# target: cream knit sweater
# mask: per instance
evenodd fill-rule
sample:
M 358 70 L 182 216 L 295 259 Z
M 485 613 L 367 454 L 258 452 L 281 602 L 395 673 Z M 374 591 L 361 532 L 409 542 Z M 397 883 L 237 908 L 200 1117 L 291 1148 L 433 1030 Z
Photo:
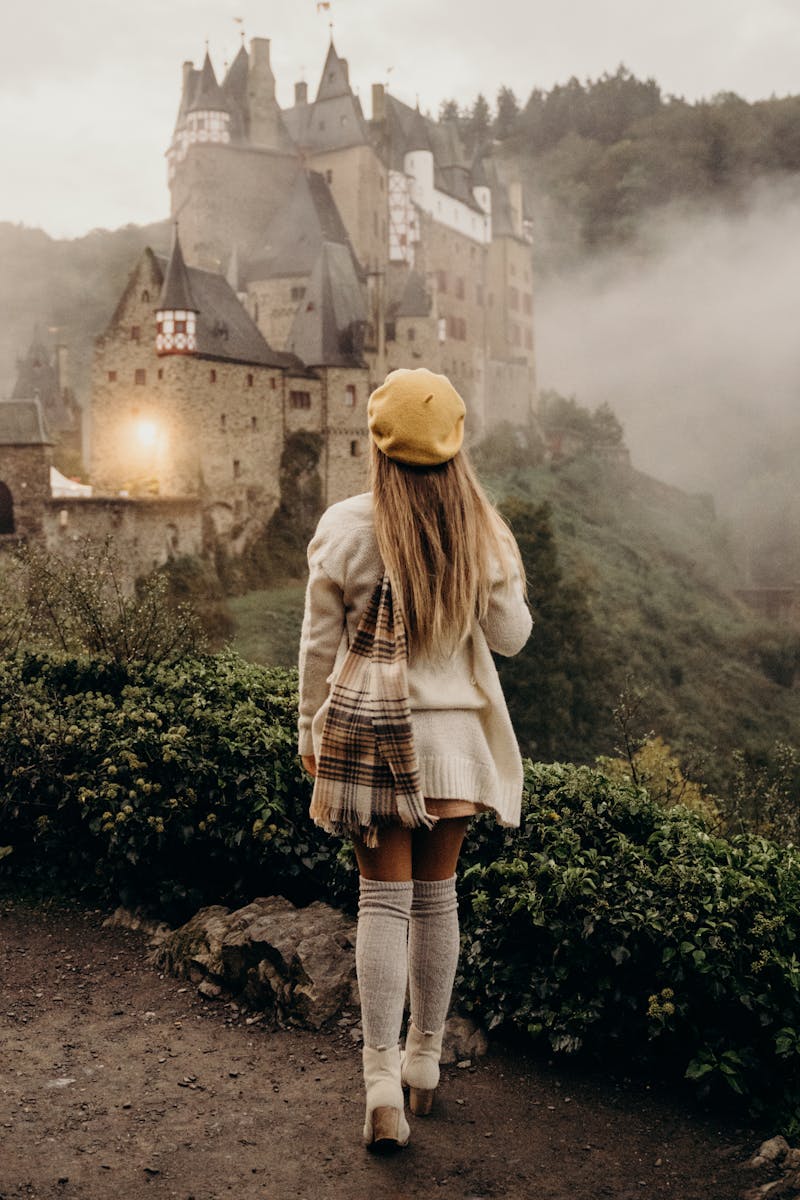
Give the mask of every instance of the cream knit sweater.
M 532 623 L 518 572 L 507 583 L 498 565 L 487 616 L 482 625 L 475 621 L 470 635 L 455 654 L 440 662 L 412 654 L 408 666 L 409 698 L 423 793 L 426 797 L 468 800 L 490 807 L 502 825 L 519 825 L 522 784 L 522 760 L 490 650 L 506 656 L 519 653 L 530 635 Z M 384 568 L 374 531 L 371 493 L 364 493 L 331 506 L 321 518 L 308 550 L 309 575 L 300 648 L 299 754 L 318 754 L 332 683 L 375 586 L 383 576 Z

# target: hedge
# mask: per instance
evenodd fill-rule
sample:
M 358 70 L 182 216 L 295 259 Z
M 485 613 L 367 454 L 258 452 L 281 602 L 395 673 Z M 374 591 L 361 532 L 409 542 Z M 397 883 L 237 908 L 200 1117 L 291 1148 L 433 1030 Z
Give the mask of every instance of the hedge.
M 496 1030 L 542 1051 L 687 1080 L 701 1098 L 728 1100 L 751 1117 L 775 1123 L 788 1137 L 800 1132 L 800 964 L 796 954 L 800 893 L 798 850 L 752 835 L 713 837 L 701 817 L 679 806 L 664 808 L 630 783 L 611 781 L 595 768 L 527 763 L 521 828 L 504 830 L 488 814 L 474 820 L 459 869 L 462 950 L 455 991 L 459 1004 Z M 175 923 L 207 903 L 241 904 L 258 895 L 281 893 L 301 904 L 320 897 L 354 911 L 358 892 L 352 848 L 317 829 L 308 819 L 309 783 L 296 760 L 296 673 L 254 666 L 228 652 L 159 667 L 32 653 L 0 664 L 0 852 L 4 871 L 65 882 L 103 901 L 142 905 Z

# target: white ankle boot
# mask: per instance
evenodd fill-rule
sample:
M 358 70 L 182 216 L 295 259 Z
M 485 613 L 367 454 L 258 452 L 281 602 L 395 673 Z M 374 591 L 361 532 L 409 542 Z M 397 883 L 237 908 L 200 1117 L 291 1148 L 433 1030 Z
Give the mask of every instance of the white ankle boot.
M 437 1032 L 420 1032 L 409 1019 L 405 1047 L 401 1060 L 401 1075 L 402 1083 L 410 1087 L 410 1107 L 413 1114 L 420 1116 L 428 1115 L 431 1110 L 435 1091 L 438 1085 L 440 1075 L 439 1064 L 442 1048 L 444 1026 Z
M 379 1153 L 387 1153 L 407 1144 L 410 1136 L 410 1128 L 405 1117 L 400 1065 L 400 1049 L 398 1044 L 392 1047 L 377 1049 L 366 1046 L 362 1048 L 363 1071 L 366 1090 L 366 1114 L 363 1135 L 368 1148 Z

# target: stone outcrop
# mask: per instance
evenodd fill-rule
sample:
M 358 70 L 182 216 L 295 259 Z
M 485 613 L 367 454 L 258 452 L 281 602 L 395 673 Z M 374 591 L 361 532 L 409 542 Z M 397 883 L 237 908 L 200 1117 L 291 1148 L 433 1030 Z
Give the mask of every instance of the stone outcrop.
M 319 901 L 300 909 L 281 896 L 261 898 L 234 912 L 223 906 L 204 907 L 184 925 L 165 936 L 149 956 L 153 965 L 196 983 L 203 994 L 210 998 L 227 994 L 246 1007 L 262 1010 L 279 1022 L 302 1024 L 316 1029 L 349 1004 L 359 1004 L 355 974 L 355 922 L 345 914 Z

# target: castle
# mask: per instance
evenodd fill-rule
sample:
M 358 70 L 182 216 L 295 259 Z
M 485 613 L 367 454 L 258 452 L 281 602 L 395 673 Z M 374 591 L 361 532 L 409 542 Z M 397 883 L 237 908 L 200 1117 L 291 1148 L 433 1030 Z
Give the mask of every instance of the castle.
M 171 555 L 220 551 L 236 556 L 262 535 L 279 502 L 282 461 L 297 438 L 314 447 L 321 505 L 364 489 L 366 481 L 366 401 L 371 390 L 394 368 L 422 365 L 448 374 L 466 401 L 472 437 L 499 421 L 528 424 L 535 406 L 531 235 L 519 182 L 504 182 L 488 145 L 467 157 L 455 123 L 437 123 L 374 84 L 369 120 L 349 82 L 348 67 L 331 42 L 315 98 L 298 82 L 292 108 L 277 104 L 268 40 L 257 38 L 240 51 L 219 83 L 207 52 L 201 69 L 185 62 L 177 123 L 166 155 L 174 232 L 168 258 L 145 249 L 94 351 L 88 445 L 93 508 L 129 531 L 129 552 L 143 570 Z M 50 543 L 91 525 L 84 497 L 61 497 Z M 9 452 L 0 445 L 0 479 Z

